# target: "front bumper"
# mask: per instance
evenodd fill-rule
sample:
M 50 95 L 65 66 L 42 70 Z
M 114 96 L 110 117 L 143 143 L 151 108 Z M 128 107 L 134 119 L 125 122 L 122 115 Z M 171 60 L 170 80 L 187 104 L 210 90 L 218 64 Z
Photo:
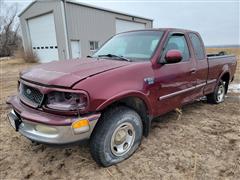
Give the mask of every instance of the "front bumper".
M 22 104 L 17 96 L 13 96 L 6 102 L 11 105 L 13 109 L 8 115 L 9 120 L 13 125 L 13 122 L 17 122 L 17 128 L 15 125 L 15 129 L 23 135 L 31 140 L 42 143 L 51 144 L 67 144 L 76 142 L 87 139 L 89 138 L 101 114 L 99 113 L 89 115 L 81 117 L 69 116 L 63 116 L 55 115 L 37 110 L 30 108 L 27 106 Z M 89 122 L 89 127 L 82 130 L 76 132 L 72 127 L 72 123 L 76 121 L 76 120 L 87 119 Z

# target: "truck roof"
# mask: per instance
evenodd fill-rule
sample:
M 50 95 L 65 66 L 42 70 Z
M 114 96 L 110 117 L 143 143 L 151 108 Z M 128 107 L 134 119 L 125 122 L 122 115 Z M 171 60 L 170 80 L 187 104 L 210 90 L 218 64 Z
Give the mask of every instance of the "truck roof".
M 173 31 L 186 32 L 196 32 L 191 30 L 186 29 L 174 28 L 157 28 L 158 30 L 167 31 Z
M 146 28 L 148 29 L 134 30 L 128 31 L 120 33 L 119 34 L 125 33 L 127 32 L 131 32 L 146 31 L 172 31 L 184 33 L 189 32 L 199 33 L 198 32 L 190 30 L 177 28 Z

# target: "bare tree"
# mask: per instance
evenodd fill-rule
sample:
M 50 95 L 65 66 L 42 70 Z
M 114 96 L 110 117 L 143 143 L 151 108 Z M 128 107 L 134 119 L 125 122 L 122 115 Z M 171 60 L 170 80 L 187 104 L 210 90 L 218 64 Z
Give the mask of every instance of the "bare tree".
M 0 16 L 0 57 L 9 56 L 11 56 L 15 50 L 21 46 L 21 39 L 19 35 L 18 36 L 19 27 L 19 23 L 17 20 L 18 5 L 16 4 L 12 4 L 11 6 L 7 6 L 2 0 L 0 0 L 0 5 L 1 9 Z

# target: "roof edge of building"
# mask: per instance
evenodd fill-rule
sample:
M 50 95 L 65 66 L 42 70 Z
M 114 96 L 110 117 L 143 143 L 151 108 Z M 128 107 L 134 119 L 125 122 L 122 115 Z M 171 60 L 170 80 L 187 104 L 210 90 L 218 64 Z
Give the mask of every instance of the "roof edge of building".
M 137 18 L 146 20 L 153 21 L 153 19 L 139 16 L 126 13 L 122 12 L 109 9 L 96 6 L 85 3 L 79 2 L 72 0 L 66 0 L 67 3 L 70 3 L 78 5 L 87 7 L 96 9 L 104 11 L 113 13 L 123 15 L 131 16 Z
M 36 0 L 35 0 L 32 2 L 19 13 L 18 16 L 19 17 L 26 11 L 34 4 L 38 1 Z
M 108 12 L 115 13 L 117 14 L 130 16 L 141 19 L 151 21 L 153 22 L 153 19 L 148 18 L 139 16 L 126 13 L 118 11 L 113 10 L 100 7 L 84 3 L 71 0 L 66 0 L 67 3 L 70 3 L 82 6 L 96 9 Z M 35 0 L 32 2 L 18 14 L 18 18 L 19 17 L 25 12 L 34 4 L 38 1 L 36 0 Z

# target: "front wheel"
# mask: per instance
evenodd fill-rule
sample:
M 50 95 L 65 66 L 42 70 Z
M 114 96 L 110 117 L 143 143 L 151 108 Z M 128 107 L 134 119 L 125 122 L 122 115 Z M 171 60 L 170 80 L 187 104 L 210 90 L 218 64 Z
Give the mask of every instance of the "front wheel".
M 208 95 L 207 96 L 207 101 L 210 103 L 218 104 L 222 102 L 224 102 L 226 91 L 226 82 L 220 81 L 218 85 L 215 89 L 214 92 Z
M 142 122 L 140 117 L 136 111 L 126 107 L 122 106 L 120 107 L 116 107 L 104 113 L 102 118 L 99 121 L 91 137 L 90 142 L 90 148 L 91 154 L 94 160 L 99 164 L 105 166 L 109 166 L 121 162 L 129 157 L 133 154 L 140 144 L 142 138 L 143 130 Z

